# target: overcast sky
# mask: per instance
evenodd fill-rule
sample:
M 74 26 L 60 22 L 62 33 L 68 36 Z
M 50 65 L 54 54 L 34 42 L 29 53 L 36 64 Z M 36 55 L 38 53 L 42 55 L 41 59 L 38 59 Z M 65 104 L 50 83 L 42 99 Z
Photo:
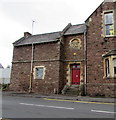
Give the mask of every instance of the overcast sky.
M 75 24 L 79 24 L 84 23 L 84 22 L 89 16 L 103 1 L 104 0 L 0 0 L 0 62 L 5 68 L 7 65 L 11 65 L 13 52 L 13 47 L 12 43 L 14 42 L 23 36 L 23 33 L 28 31 L 28 32 L 32 33 L 32 23 L 33 19 L 35 21 L 33 29 L 33 34 L 37 34 L 53 32 L 60 31 L 69 23 Z

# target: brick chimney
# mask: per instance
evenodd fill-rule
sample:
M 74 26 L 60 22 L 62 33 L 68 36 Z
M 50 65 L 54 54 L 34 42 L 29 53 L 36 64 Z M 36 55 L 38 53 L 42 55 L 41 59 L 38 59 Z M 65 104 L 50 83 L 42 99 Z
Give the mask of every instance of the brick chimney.
M 24 32 L 24 37 L 27 38 L 31 36 L 32 34 L 28 32 Z

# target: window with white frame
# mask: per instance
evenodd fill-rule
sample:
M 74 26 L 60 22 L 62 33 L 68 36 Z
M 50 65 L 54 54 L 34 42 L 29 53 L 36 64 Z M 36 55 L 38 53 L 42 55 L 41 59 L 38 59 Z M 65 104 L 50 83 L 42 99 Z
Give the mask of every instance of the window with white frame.
M 45 67 L 43 66 L 36 66 L 34 70 L 34 79 L 44 79 L 45 73 Z
M 104 12 L 104 32 L 105 36 L 113 36 L 114 34 L 114 22 L 113 11 L 108 11 L 110 12 Z

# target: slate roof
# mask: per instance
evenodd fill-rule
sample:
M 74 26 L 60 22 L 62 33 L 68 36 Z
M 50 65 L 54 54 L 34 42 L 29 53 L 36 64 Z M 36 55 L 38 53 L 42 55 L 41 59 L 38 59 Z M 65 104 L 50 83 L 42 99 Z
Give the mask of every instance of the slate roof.
M 28 45 L 33 43 L 34 44 L 46 43 L 51 42 L 56 42 L 60 39 L 57 38 L 60 38 L 62 34 L 62 32 L 63 31 L 59 31 L 59 32 L 48 33 L 35 35 L 30 36 L 27 38 L 23 37 L 20 39 L 14 42 L 13 45 L 16 46 Z M 68 35 L 79 34 L 84 33 L 85 29 L 86 29 L 86 25 L 85 24 L 73 25 L 70 24 L 69 28 L 63 33 L 63 35 L 66 35 L 64 36 Z
M 86 29 L 86 25 L 84 24 L 80 24 L 78 25 L 72 25 L 64 34 L 64 35 L 68 35 L 79 34 L 84 33 L 84 32 Z
M 31 43 L 36 44 L 42 43 L 53 42 L 58 41 L 58 39 L 60 36 L 60 32 L 55 32 L 53 33 L 49 33 L 43 34 L 33 35 L 27 38 L 22 37 L 22 38 L 12 44 L 14 44 L 14 46 L 19 46 L 33 44 Z

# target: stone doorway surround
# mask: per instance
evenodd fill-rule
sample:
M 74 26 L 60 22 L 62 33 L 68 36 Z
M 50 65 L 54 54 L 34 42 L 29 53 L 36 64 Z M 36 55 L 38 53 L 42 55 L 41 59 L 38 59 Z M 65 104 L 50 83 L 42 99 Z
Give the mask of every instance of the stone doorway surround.
M 81 96 L 85 95 L 84 84 L 84 75 L 83 77 L 84 73 L 83 62 L 69 62 L 68 61 L 67 66 L 66 70 L 67 68 L 66 76 L 66 80 L 67 80 L 66 84 L 63 89 L 62 92 L 62 94 L 69 94 L 74 95 Z M 80 65 L 80 85 L 76 84 L 78 85 L 72 85 L 71 83 L 72 79 L 71 78 L 71 65 L 77 65 L 75 64 Z
M 83 84 L 83 80 L 84 82 L 83 77 L 83 69 L 82 62 L 69 62 L 67 66 L 67 74 L 66 72 L 67 75 L 66 80 L 67 78 L 67 82 L 66 85 L 71 86 L 72 85 L 71 82 L 72 81 L 71 74 L 71 65 L 78 64 L 80 64 L 80 85 Z

